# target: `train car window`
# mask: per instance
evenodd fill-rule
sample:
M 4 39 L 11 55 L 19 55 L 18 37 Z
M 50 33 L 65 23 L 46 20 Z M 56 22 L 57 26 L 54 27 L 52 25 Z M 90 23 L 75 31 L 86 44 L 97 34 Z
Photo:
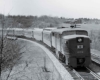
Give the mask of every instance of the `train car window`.
M 76 32 L 74 31 L 69 31 L 69 35 L 76 34 Z
M 66 45 L 70 44 L 68 43 L 70 42 L 66 41 Z
M 50 39 L 48 33 L 44 33 L 45 38 L 48 40 Z
M 52 33 L 52 36 L 54 36 L 54 33 Z

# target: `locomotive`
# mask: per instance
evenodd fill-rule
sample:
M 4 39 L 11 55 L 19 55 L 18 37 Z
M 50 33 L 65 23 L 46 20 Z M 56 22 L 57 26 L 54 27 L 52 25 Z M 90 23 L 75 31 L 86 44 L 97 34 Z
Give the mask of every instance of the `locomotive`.
M 17 29 L 12 29 L 9 31 L 14 30 L 12 31 L 12 35 L 17 36 L 23 36 L 31 38 L 35 38 L 37 40 L 41 41 L 47 45 L 51 48 L 54 49 L 58 59 L 59 59 L 65 63 L 65 64 L 70 66 L 74 68 L 78 67 L 79 66 L 84 66 L 88 67 L 91 63 L 91 59 L 90 46 L 91 41 L 89 37 L 88 36 L 88 32 L 85 30 L 78 28 L 45 28 L 43 29 L 36 29 L 30 30 L 32 29 L 28 30 L 24 29 L 20 30 L 22 29 L 15 30 Z M 11 33 L 7 32 L 9 33 L 6 34 L 11 35 Z

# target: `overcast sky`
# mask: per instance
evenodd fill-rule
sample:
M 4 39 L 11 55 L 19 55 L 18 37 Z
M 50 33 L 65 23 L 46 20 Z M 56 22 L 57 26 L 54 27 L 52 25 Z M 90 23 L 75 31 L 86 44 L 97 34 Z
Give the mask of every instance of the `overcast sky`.
M 43 15 L 56 16 L 60 17 L 73 18 L 85 17 L 90 18 L 99 18 L 100 20 L 100 0 L 0 0 L 0 13 L 2 13 L 6 15 L 10 14 L 11 15 L 31 15 L 35 16 L 35 15 L 39 16 Z

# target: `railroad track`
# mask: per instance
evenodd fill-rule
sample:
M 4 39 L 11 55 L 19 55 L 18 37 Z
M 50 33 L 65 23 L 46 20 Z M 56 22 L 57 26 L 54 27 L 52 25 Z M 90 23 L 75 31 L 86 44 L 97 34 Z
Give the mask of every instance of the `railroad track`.
M 72 76 L 74 79 L 75 80 L 100 80 L 100 75 L 99 75 L 95 72 L 93 71 L 89 68 L 84 67 L 80 68 L 80 67 L 76 69 L 70 68 L 69 66 L 65 66 L 67 65 L 65 64 L 60 61 L 61 63 Z
M 84 71 L 76 70 L 78 69 L 73 69 L 73 72 L 78 76 L 80 80 L 100 80 L 100 76 L 88 68 L 84 68 L 86 69 Z
M 74 79 L 75 80 L 100 80 L 100 75 L 97 74 L 88 68 L 82 67 L 84 68 L 71 69 L 69 69 L 71 68 L 67 66 L 63 63 L 62 62 L 63 65 L 68 71 L 72 76 Z

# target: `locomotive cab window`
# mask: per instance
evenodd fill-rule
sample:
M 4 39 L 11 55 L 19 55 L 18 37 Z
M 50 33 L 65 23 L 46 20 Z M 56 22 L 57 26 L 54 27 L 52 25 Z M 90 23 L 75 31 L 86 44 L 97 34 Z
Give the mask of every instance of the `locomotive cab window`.
M 88 32 L 86 31 L 76 31 L 76 34 L 83 35 L 87 35 L 88 37 Z
M 68 35 L 72 35 L 77 33 L 74 31 L 65 31 L 63 34 L 63 36 Z

